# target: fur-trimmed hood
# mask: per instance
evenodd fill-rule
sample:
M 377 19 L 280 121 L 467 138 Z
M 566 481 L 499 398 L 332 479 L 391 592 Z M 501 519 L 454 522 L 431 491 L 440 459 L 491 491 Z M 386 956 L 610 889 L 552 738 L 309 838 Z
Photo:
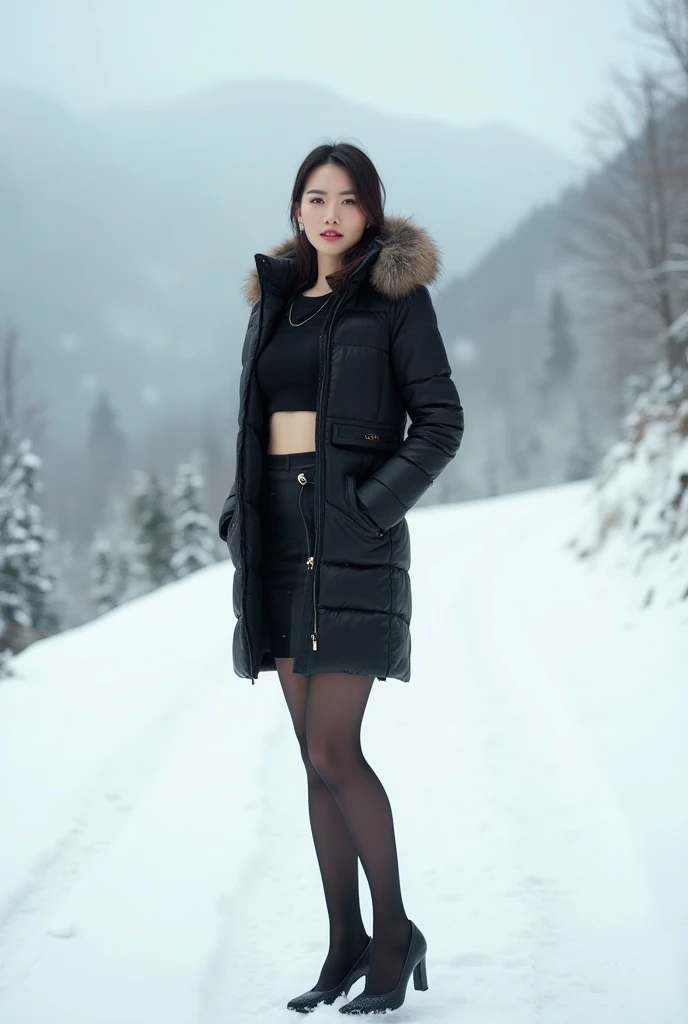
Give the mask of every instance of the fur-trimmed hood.
M 436 244 L 425 230 L 417 225 L 410 217 L 390 216 L 385 217 L 379 236 L 383 243 L 381 250 L 373 263 L 369 278 L 371 285 L 385 296 L 395 299 L 403 298 L 420 285 L 429 285 L 435 281 L 441 270 L 441 256 Z M 244 291 L 247 302 L 252 306 L 260 297 L 260 282 L 257 272 L 254 268 L 246 276 Z M 264 254 L 274 258 L 286 257 L 294 252 L 294 238 L 290 236 Z

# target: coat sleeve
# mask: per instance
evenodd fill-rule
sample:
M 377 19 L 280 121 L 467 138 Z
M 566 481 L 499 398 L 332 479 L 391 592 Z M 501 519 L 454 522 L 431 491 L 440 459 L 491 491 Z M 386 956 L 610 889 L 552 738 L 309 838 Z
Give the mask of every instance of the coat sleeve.
M 236 475 L 230 491 L 223 505 L 218 526 L 220 538 L 226 542 L 229 525 L 234 511 L 236 501 Z M 252 330 L 254 325 L 255 319 L 259 311 L 259 301 L 253 305 L 242 348 L 241 362 L 242 368 L 242 376 L 246 365 L 247 357 Z
M 233 514 L 236 501 L 236 477 L 230 489 L 229 496 L 225 499 L 219 521 L 219 535 L 222 540 L 226 542 L 229 525 Z
M 451 368 L 427 286 L 420 286 L 398 304 L 393 321 L 390 354 L 393 372 L 411 422 L 406 438 L 396 452 L 374 473 L 362 482 L 357 493 L 359 503 L 382 531 L 387 531 L 403 519 L 457 453 L 463 436 L 464 414 L 457 389 L 451 377 Z

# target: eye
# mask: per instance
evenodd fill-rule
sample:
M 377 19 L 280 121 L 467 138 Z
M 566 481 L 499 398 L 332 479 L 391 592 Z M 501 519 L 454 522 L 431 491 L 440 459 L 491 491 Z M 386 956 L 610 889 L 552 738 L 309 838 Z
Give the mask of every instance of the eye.
M 322 202 L 322 197 L 316 196 L 311 198 L 310 203 Z M 352 203 L 356 206 L 356 200 L 352 198 L 348 198 L 343 201 Z

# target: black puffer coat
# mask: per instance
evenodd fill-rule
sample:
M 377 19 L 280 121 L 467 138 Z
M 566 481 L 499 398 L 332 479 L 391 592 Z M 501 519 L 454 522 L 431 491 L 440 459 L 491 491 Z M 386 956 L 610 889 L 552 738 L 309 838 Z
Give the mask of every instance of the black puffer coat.
M 411 635 L 410 536 L 405 516 L 458 452 L 465 420 L 428 289 L 439 268 L 439 253 L 427 233 L 409 219 L 389 216 L 344 291 L 333 299 L 320 339 L 320 371 L 317 397 L 314 556 L 294 665 L 295 672 L 341 671 L 410 680 Z M 282 314 L 295 273 L 292 238 L 266 253 L 255 255 L 256 269 L 248 275 L 246 294 L 252 308 L 242 354 L 235 482 L 221 512 L 219 527 L 234 566 L 233 605 L 236 620 L 233 641 L 233 665 L 236 675 L 255 681 L 260 671 L 276 669 L 268 638 L 260 571 L 261 557 L 260 488 L 269 427 L 254 372 L 255 361 Z M 404 439 L 407 413 L 412 422 Z

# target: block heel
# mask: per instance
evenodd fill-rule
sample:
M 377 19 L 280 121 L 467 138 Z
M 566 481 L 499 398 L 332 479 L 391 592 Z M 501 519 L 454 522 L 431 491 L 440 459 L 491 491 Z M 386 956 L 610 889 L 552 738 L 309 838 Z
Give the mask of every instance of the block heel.
M 420 991 L 424 991 L 428 989 L 426 962 L 425 956 L 424 956 L 415 967 L 413 973 L 414 988 Z

